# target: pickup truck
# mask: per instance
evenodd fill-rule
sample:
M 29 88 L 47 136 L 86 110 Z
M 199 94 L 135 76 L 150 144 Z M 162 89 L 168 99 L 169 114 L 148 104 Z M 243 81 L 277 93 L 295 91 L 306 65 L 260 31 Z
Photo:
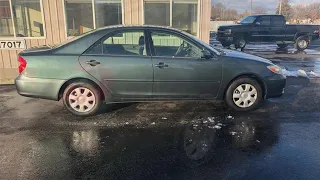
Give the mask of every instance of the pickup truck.
M 306 49 L 309 45 L 311 41 L 319 38 L 320 30 L 320 25 L 290 25 L 286 24 L 285 16 L 280 15 L 252 15 L 244 18 L 239 24 L 228 25 L 218 26 L 217 40 L 225 47 L 227 47 L 234 43 L 236 49 L 240 48 L 242 50 L 244 49 L 247 43 L 254 42 L 274 42 L 281 48 L 286 48 L 289 44 L 293 44 L 296 49 L 302 51 Z

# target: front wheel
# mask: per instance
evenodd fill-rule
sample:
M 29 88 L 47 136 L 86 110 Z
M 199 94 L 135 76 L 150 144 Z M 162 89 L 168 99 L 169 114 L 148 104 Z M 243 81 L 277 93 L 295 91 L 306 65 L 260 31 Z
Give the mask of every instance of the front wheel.
M 244 37 L 237 37 L 235 41 L 235 48 L 238 49 L 239 49 L 240 47 L 241 51 L 243 51 L 247 43 L 247 42 Z
M 306 49 L 309 45 L 309 42 L 308 37 L 304 36 L 300 36 L 302 37 L 299 37 L 296 39 L 295 48 L 300 51 L 302 51 Z
M 230 86 L 228 87 L 225 98 L 225 101 L 228 106 L 234 110 L 239 111 L 249 111 L 257 108 L 260 104 L 263 98 L 262 88 L 261 87 L 259 83 L 254 79 L 247 77 L 241 77 L 232 82 Z
M 90 116 L 96 114 L 100 108 L 102 103 L 102 99 L 101 97 L 102 95 L 98 88 L 89 82 L 84 80 L 82 81 L 77 81 L 70 84 L 65 90 L 63 94 L 63 101 L 64 105 L 68 111 L 69 111 L 73 114 L 79 116 Z

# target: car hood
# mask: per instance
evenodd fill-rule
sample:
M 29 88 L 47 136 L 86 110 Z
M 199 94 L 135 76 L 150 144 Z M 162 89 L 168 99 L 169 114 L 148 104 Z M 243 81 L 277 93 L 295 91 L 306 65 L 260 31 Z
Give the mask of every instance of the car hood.
M 269 64 L 273 64 L 272 63 L 270 60 L 257 56 L 241 52 L 230 50 L 224 50 L 224 52 L 223 56 L 235 58 L 239 58 L 241 59 L 253 61 L 257 61 Z

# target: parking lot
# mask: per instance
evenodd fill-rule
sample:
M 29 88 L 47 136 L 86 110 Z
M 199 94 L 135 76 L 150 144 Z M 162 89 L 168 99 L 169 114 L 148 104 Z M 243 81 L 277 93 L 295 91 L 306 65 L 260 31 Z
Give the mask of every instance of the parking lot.
M 0 179 L 311 179 L 318 180 L 320 175 L 320 144 L 319 140 L 320 134 L 320 75 L 320 41 L 315 41 L 307 51 L 297 52 L 291 47 L 285 50 L 280 50 L 271 44 L 249 44 L 245 52 L 268 58 L 288 72 L 289 76 L 287 82 L 285 94 L 280 98 L 266 100 L 258 110 L 243 113 L 229 111 L 221 102 L 173 102 L 141 103 L 106 105 L 99 115 L 86 118 L 80 118 L 72 115 L 63 108 L 62 102 L 58 102 L 22 97 L 17 94 L 13 85 L 0 85 Z M 302 70 L 306 72 L 306 76 L 298 75 L 297 70 Z

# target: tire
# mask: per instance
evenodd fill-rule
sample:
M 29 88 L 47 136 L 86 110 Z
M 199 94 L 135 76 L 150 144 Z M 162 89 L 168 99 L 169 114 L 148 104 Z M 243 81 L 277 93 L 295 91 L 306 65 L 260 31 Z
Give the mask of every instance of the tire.
M 226 92 L 225 99 L 226 104 L 232 109 L 236 111 L 248 111 L 256 109 L 260 104 L 263 98 L 263 92 L 260 84 L 254 79 L 247 77 L 240 77 L 232 82 L 228 88 Z M 255 95 L 250 95 L 250 92 L 253 93 L 255 88 L 256 92 Z M 236 102 L 240 103 L 237 106 Z M 241 92 L 237 89 L 240 88 Z M 250 85 L 248 86 L 245 85 Z
M 277 44 L 280 49 L 284 49 L 284 48 L 288 47 L 288 44 Z
M 301 36 L 297 38 L 294 47 L 295 45 L 295 47 L 298 51 L 302 51 L 306 49 L 309 45 L 309 40 L 307 36 Z
M 102 99 L 102 94 L 98 87 L 90 82 L 85 80 L 82 80 L 74 82 L 67 86 L 63 94 L 63 102 L 66 109 L 73 114 L 77 116 L 83 116 L 81 117 L 95 115 L 99 110 L 102 104 L 103 98 Z
M 243 51 L 247 43 L 247 42 L 244 37 L 236 37 L 235 42 L 235 48 L 238 49 L 239 49 L 240 47 L 241 51 Z

